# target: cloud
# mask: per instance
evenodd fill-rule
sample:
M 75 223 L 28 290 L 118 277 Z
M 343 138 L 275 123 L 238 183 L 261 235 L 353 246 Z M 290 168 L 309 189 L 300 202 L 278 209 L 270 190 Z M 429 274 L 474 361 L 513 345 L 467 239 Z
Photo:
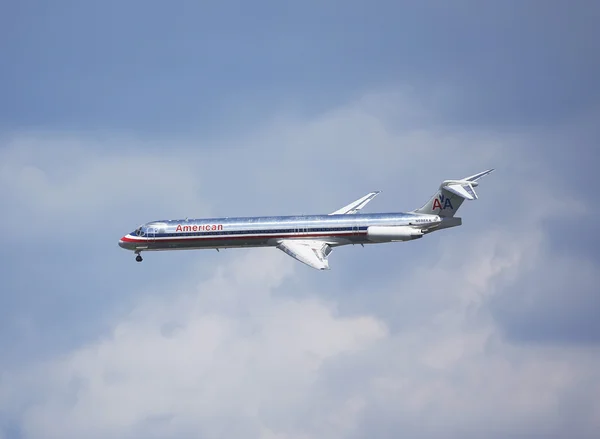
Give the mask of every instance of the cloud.
M 379 92 L 309 119 L 286 114 L 242 137 L 172 141 L 167 151 L 144 139 L 124 140 L 116 136 L 100 142 L 76 136 L 14 136 L 1 151 L 0 179 L 9 189 L 0 200 L 11 207 L 0 223 L 5 229 L 21 223 L 33 229 L 41 217 L 57 231 L 50 245 L 41 230 L 9 240 L 16 261 L 23 249 L 50 247 L 55 257 L 30 268 L 29 277 L 41 279 L 22 292 L 25 302 L 2 308 L 28 317 L 31 344 L 43 348 L 38 333 L 49 332 L 70 314 L 81 313 L 87 321 L 102 318 L 103 328 L 46 353 L 43 359 L 23 357 L 4 371 L 0 383 L 0 409 L 25 437 L 207 437 L 236 436 L 292 438 L 384 436 L 455 437 L 526 435 L 592 437 L 600 426 L 597 375 L 600 359 L 596 337 L 581 342 L 597 306 L 593 292 L 598 262 L 585 253 L 555 254 L 551 245 L 557 231 L 547 218 L 561 221 L 590 211 L 566 182 L 577 169 L 553 172 L 551 158 L 527 146 L 532 139 L 542 142 L 549 134 L 485 132 L 437 125 L 427 106 L 411 114 L 411 100 L 402 89 L 389 94 Z M 226 215 L 317 212 L 333 210 L 376 186 L 385 190 L 370 210 L 400 210 L 420 206 L 442 179 L 466 175 L 491 166 L 501 168 L 481 184 L 480 199 L 463 207 L 464 227 L 431 235 L 413 243 L 336 250 L 332 256 L 333 272 L 314 272 L 274 249 L 261 249 L 148 255 L 143 264 L 136 264 L 115 243 L 135 217 L 175 216 L 187 209 L 200 215 L 215 213 Z M 5 282 L 23 277 L 24 267 L 8 260 Z M 423 122 L 415 131 L 394 123 L 408 114 Z M 10 317 L 2 321 L 12 340 L 23 336 Z M 549 332 L 559 312 L 572 326 Z M 64 325 L 69 333 L 86 330 L 90 321 Z M 83 244 L 93 257 L 68 259 Z M 34 304 L 44 298 L 57 307 L 34 311 Z M 74 226 L 63 224 L 65 217 L 78 220 Z M 547 203 L 536 203 L 542 192 Z
M 14 226 L 18 224 L 29 229 L 33 233 L 47 233 L 37 225 L 40 217 L 44 218 L 46 226 L 62 227 L 62 233 L 77 227 L 83 227 L 96 219 L 106 221 L 103 213 L 108 210 L 128 213 L 132 205 L 140 212 L 150 212 L 150 208 L 159 198 L 161 206 L 168 206 L 196 204 L 200 183 L 191 168 L 177 158 L 145 152 L 130 141 L 118 152 L 107 154 L 99 151 L 107 144 L 90 139 L 83 140 L 73 135 L 38 135 L 16 136 L 7 140 L 5 146 L 0 152 L 3 164 L 0 170 L 0 181 L 10 189 L 3 197 L 11 206 L 3 220 Z M 128 139 L 112 139 L 107 143 L 117 146 Z
M 525 253 L 530 265 L 529 269 L 518 279 L 518 283 L 506 287 L 501 295 L 490 299 L 490 308 L 508 337 L 518 342 L 579 343 L 599 344 L 600 340 L 600 325 L 596 317 L 600 311 L 600 302 L 597 296 L 597 286 L 600 281 L 597 263 L 580 256 L 565 256 L 548 251 L 547 246 L 541 243 L 535 247 L 527 249 Z
M 273 252 L 258 251 L 259 259 L 249 253 L 224 267 L 227 275 L 220 273 L 191 289 L 154 297 L 139 305 L 132 314 L 117 325 L 109 337 L 82 348 L 64 358 L 39 367 L 30 375 L 39 377 L 34 383 L 20 383 L 8 399 L 18 398 L 20 385 L 33 385 L 32 391 L 39 386 L 50 399 L 27 408 L 24 413 L 25 424 L 34 438 L 40 435 L 47 437 L 120 435 L 124 427 L 142 435 L 164 428 L 172 432 L 190 432 L 188 428 L 213 436 L 219 433 L 223 416 L 248 418 L 230 432 L 243 431 L 243 424 L 251 429 L 261 426 L 255 418 L 263 409 L 268 420 L 271 412 L 290 417 L 288 410 L 298 404 L 304 406 L 320 366 L 330 358 L 343 354 L 354 355 L 366 346 L 386 335 L 385 325 L 372 317 L 345 318 L 336 315 L 335 308 L 313 297 L 296 300 L 274 297 L 272 292 L 290 272 L 283 259 Z M 56 417 L 63 419 L 64 423 L 56 424 Z
M 480 298 L 493 292 L 503 278 L 514 279 L 522 268 L 522 253 L 531 243 L 497 234 L 485 237 L 486 246 L 478 235 L 464 243 L 464 250 L 476 257 L 477 265 L 465 258 L 449 262 L 450 255 L 439 257 L 432 270 L 420 270 L 410 279 L 397 279 L 388 294 L 396 299 L 420 284 L 417 293 L 434 306 L 408 327 L 393 331 L 384 319 L 368 314 L 345 316 L 336 311 L 336 304 L 319 299 L 319 292 L 287 283 L 297 270 L 283 254 L 262 250 L 235 256 L 206 279 L 196 283 L 189 280 L 166 291 L 148 291 L 130 315 L 124 316 L 108 335 L 49 362 L 5 375 L 1 390 L 3 411 L 16 408 L 25 437 L 160 437 L 165 435 L 184 437 L 213 437 L 242 433 L 252 437 L 354 437 L 400 430 L 422 437 L 468 436 L 542 433 L 551 436 L 569 433 L 573 414 L 560 408 L 564 405 L 581 407 L 576 437 L 590 437 L 598 426 L 594 397 L 600 389 L 595 379 L 600 360 L 597 351 L 580 351 L 558 347 L 520 347 L 503 340 Z M 434 287 L 441 278 L 454 280 L 441 291 Z M 398 301 L 393 309 L 401 319 L 407 312 Z M 299 287 L 295 298 L 285 293 Z
M 106 1 L 101 5 L 81 4 L 46 15 L 42 6 L 25 9 L 13 4 L 6 11 L 4 64 L 10 67 L 0 72 L 2 94 L 7 98 L 0 105 L 3 124 L 9 128 L 34 126 L 103 129 L 108 127 L 147 132 L 212 132 L 217 134 L 260 121 L 280 103 L 299 102 L 311 112 L 336 105 L 384 83 L 410 83 L 424 90 L 451 85 L 458 100 L 445 111 L 445 120 L 500 126 L 529 125 L 532 121 L 549 127 L 598 103 L 595 82 L 599 72 L 595 54 L 600 50 L 596 20 L 598 8 L 592 1 L 566 5 L 556 1 L 545 2 L 543 9 L 516 1 L 487 4 L 461 1 L 450 4 L 436 2 L 435 6 L 382 0 L 375 9 L 366 1 L 301 2 L 284 8 L 271 2 L 255 2 L 251 9 L 242 2 L 186 5 L 185 9 L 159 7 L 138 0 L 126 3 Z M 239 97 L 252 101 L 239 106 Z
M 0 155 L 3 164 L 0 170 L 0 181 L 10 189 L 3 197 L 12 207 L 4 220 L 10 225 L 25 224 L 35 232 L 35 219 L 41 215 L 58 227 L 65 216 L 79 221 L 100 220 L 104 211 L 117 211 L 128 217 L 134 210 L 138 216 L 167 214 L 207 216 L 215 209 L 230 215 L 258 212 L 260 202 L 289 209 L 335 209 L 366 192 L 366 185 L 382 185 L 401 171 L 405 179 L 417 178 L 416 168 L 406 163 L 425 163 L 432 182 L 417 195 L 419 204 L 433 189 L 439 172 L 469 172 L 503 160 L 497 140 L 475 133 L 452 133 L 434 129 L 399 129 L 399 123 L 406 128 L 407 120 L 432 123 L 425 115 L 436 103 L 416 109 L 414 92 L 399 89 L 368 94 L 354 102 L 308 119 L 286 113 L 242 136 L 213 139 L 149 139 L 111 135 L 98 139 L 59 133 L 17 134 L 5 137 Z M 254 167 L 248 163 L 260 163 L 260 172 Z M 464 157 L 459 161 L 452 158 L 459 154 Z M 284 212 L 279 208 L 271 211 L 278 214 Z

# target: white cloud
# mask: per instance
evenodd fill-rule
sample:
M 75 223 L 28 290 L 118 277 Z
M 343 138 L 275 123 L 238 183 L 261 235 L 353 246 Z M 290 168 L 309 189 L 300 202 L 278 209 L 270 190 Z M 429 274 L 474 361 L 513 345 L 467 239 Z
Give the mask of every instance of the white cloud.
M 105 225 L 108 219 L 105 212 L 119 212 L 131 218 L 133 210 L 149 214 L 159 206 L 181 211 L 181 206 L 194 205 L 196 211 L 208 211 L 206 199 L 201 203 L 198 196 L 202 185 L 193 168 L 179 157 L 159 156 L 143 149 L 131 152 L 131 146 L 108 153 L 96 152 L 94 142 L 65 136 L 17 137 L 8 141 L 0 152 L 3 165 L 0 169 L 0 180 L 9 190 L 3 194 L 3 201 L 10 206 L 3 218 L 11 226 L 26 228 L 32 233 L 47 234 L 49 228 L 62 228 L 61 232 Z M 107 146 L 118 146 L 119 140 L 108 141 Z M 40 223 L 40 218 L 44 218 L 44 228 Z
M 345 318 L 337 315 L 334 308 L 313 297 L 296 300 L 273 297 L 264 283 L 274 285 L 287 274 L 279 254 L 263 252 L 259 260 L 250 254 L 226 267 L 230 274 L 223 278 L 218 274 L 191 291 L 172 292 L 139 305 L 133 314 L 117 325 L 109 338 L 82 348 L 64 358 L 30 371 L 29 377 L 38 377 L 29 392 L 39 387 L 50 398 L 40 405 L 27 409 L 23 419 L 32 437 L 101 437 L 107 435 L 122 437 L 124 429 L 136 432 L 136 425 L 143 424 L 152 416 L 166 417 L 169 430 L 175 433 L 190 426 L 213 437 L 221 427 L 223 416 L 242 417 L 250 428 L 269 423 L 270 411 L 290 418 L 289 409 L 306 407 L 320 367 L 330 358 L 345 354 L 351 357 L 373 342 L 385 336 L 387 332 L 384 324 L 372 317 Z M 249 305 L 246 314 L 238 308 L 238 301 Z M 16 393 L 29 383 L 17 380 Z M 215 303 L 221 296 L 230 297 L 223 303 Z M 256 298 L 258 305 L 250 304 Z
M 69 216 L 78 219 L 88 219 L 108 210 L 126 213 L 134 209 L 150 214 L 157 211 L 182 212 L 185 205 L 190 214 L 213 214 L 213 206 L 229 210 L 274 204 L 293 209 L 336 209 L 350 197 L 357 197 L 379 185 L 391 182 L 400 182 L 388 196 L 405 196 L 402 184 L 425 180 L 427 184 L 417 196 L 420 203 L 433 190 L 440 177 L 476 171 L 503 160 L 498 142 L 487 135 L 418 129 L 398 131 L 394 123 L 413 111 L 413 102 L 402 93 L 376 93 L 345 107 L 332 110 L 308 121 L 291 117 L 273 119 L 271 123 L 243 137 L 205 140 L 146 140 L 114 135 L 101 140 L 66 134 L 43 133 L 6 138 L 1 153 L 0 181 L 10 189 L 4 196 L 17 210 L 9 216 L 15 223 L 36 215 L 43 215 L 48 219 Z
M 591 401 L 600 389 L 595 379 L 600 362 L 598 352 L 557 347 L 513 346 L 502 340 L 490 315 L 480 316 L 482 303 L 475 293 L 486 294 L 505 277 L 514 279 L 522 269 L 520 256 L 531 243 L 506 243 L 506 237 L 495 234 L 481 250 L 479 236 L 465 242 L 465 251 L 476 251 L 485 268 L 476 282 L 466 276 L 472 263 L 466 258 L 452 264 L 442 255 L 433 269 L 441 277 L 453 277 L 453 287 L 443 291 L 444 297 L 425 283 L 420 292 L 424 299 L 439 306 L 419 324 L 398 332 L 389 331 L 386 321 L 368 314 L 346 317 L 337 313 L 335 303 L 325 303 L 316 292 L 303 290 L 293 298 L 285 294 L 286 280 L 294 274 L 283 254 L 261 250 L 241 255 L 192 288 L 187 281 L 167 292 L 150 292 L 132 313 L 118 322 L 110 335 L 63 357 L 5 376 L 1 390 L 3 411 L 13 409 L 15 401 L 25 400 L 19 412 L 27 437 L 218 437 L 245 431 L 249 437 L 352 437 L 379 428 L 399 428 L 421 437 L 445 437 L 459 434 L 524 434 L 566 431 L 571 413 L 562 411 L 561 406 Z M 585 422 L 576 430 L 583 433 L 598 428 L 595 405 L 581 409 Z M 400 279 L 390 295 L 426 279 L 428 272 L 416 272 L 413 279 Z M 492 257 L 504 245 L 504 257 Z M 408 311 L 396 306 L 398 318 Z M 471 312 L 475 302 L 480 312 Z

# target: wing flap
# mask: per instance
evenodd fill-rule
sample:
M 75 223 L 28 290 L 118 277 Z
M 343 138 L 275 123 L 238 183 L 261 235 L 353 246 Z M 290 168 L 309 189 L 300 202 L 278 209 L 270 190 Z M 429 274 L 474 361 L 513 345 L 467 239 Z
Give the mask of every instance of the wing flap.
M 279 249 L 299 261 L 309 266 L 318 270 L 329 270 L 329 266 L 327 258 L 333 249 L 326 243 L 314 240 L 282 240 L 277 247 Z
M 329 215 L 346 214 L 355 214 L 359 211 L 375 197 L 382 191 L 374 191 L 347 205 L 329 214 Z

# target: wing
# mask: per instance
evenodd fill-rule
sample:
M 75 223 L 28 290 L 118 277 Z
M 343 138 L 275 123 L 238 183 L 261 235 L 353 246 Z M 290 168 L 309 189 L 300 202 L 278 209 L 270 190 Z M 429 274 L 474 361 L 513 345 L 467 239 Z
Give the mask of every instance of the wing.
M 279 249 L 299 261 L 313 268 L 320 270 L 329 270 L 329 266 L 327 258 L 332 251 L 332 249 L 327 243 L 314 240 L 290 240 L 282 240 L 277 247 Z
M 374 191 L 351 203 L 329 214 L 329 215 L 344 214 L 355 214 L 365 206 L 369 202 L 382 191 Z

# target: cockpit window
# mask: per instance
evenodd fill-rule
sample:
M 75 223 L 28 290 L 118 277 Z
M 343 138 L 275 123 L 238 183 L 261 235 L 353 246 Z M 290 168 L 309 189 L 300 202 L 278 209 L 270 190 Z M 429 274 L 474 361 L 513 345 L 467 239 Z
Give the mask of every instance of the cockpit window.
M 143 236 L 144 234 L 141 227 L 138 228 L 132 233 L 136 236 Z

